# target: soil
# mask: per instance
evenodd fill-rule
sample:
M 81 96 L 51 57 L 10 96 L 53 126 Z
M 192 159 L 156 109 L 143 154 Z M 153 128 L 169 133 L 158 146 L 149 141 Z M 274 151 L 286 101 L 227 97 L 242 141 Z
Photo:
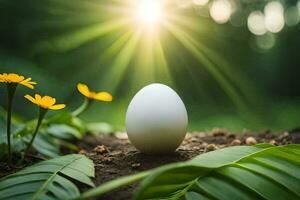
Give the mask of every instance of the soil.
M 195 132 L 187 134 L 186 137 L 180 146 L 174 153 L 166 155 L 146 155 L 138 151 L 128 140 L 126 133 L 115 133 L 107 135 L 101 134 L 95 136 L 87 134 L 82 141 L 78 141 L 78 146 L 82 149 L 78 152 L 87 156 L 94 161 L 95 167 L 95 176 L 94 183 L 98 186 L 105 182 L 127 175 L 134 174 L 138 172 L 150 169 L 169 163 L 189 160 L 196 156 L 206 152 L 230 146 L 241 145 L 254 145 L 258 143 L 270 143 L 276 145 L 283 145 L 291 143 L 300 143 L 300 129 L 295 129 L 289 132 L 279 133 L 275 133 L 268 131 L 259 134 L 246 132 L 234 134 L 231 133 L 226 130 L 216 128 L 208 132 Z M 102 200 L 126 200 L 131 199 L 133 193 L 138 185 L 135 184 L 118 190 L 98 198 Z M 39 155 L 31 155 L 26 160 L 26 162 L 24 166 L 16 168 L 8 168 L 5 163 L 0 164 L 0 177 L 7 175 L 19 170 L 23 167 L 28 166 L 44 159 L 44 158 Z M 85 186 L 80 186 L 82 191 L 89 189 Z
M 300 143 L 300 130 L 295 130 L 289 133 L 287 132 L 275 134 L 269 131 L 260 134 L 254 133 L 250 133 L 232 134 L 225 130 L 219 129 L 215 129 L 209 132 L 193 132 L 192 134 L 188 134 L 181 145 L 173 154 L 154 156 L 142 154 L 131 145 L 127 137 L 126 133 L 117 133 L 109 135 L 100 135 L 96 137 L 89 135 L 84 138 L 79 144 L 82 149 L 79 153 L 84 154 L 94 161 L 96 172 L 96 176 L 94 180 L 95 184 L 99 185 L 103 183 L 123 176 L 132 174 L 169 163 L 188 160 L 200 154 L 229 146 L 242 145 L 253 145 L 259 143 L 270 143 L 276 145 L 282 145 L 292 143 Z M 137 186 L 138 185 L 131 185 L 98 198 L 102 200 L 126 200 L 131 199 L 133 193 Z

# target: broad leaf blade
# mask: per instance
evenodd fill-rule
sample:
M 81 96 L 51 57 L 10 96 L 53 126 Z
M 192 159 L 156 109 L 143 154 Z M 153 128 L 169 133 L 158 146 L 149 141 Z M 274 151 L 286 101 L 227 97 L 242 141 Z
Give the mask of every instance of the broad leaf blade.
M 80 195 L 79 191 L 75 184 L 70 181 L 72 180 L 76 180 L 82 183 L 94 186 L 90 178 L 94 176 L 94 166 L 91 160 L 82 155 L 73 154 L 56 158 L 54 159 L 41 162 L 26 168 L 14 174 L 5 177 L 0 180 L 0 199 L 70 199 L 75 198 Z M 69 181 L 67 177 L 71 179 Z
M 256 147 L 252 146 L 232 147 L 215 151 L 201 155 L 190 161 L 161 167 L 154 171 L 142 182 L 141 186 L 137 192 L 135 198 L 140 200 L 153 199 L 190 199 L 193 197 L 196 199 L 283 199 L 300 199 L 299 187 L 300 183 L 299 175 L 300 171 L 300 145 L 290 145 L 282 147 L 277 147 L 266 145 L 261 145 Z M 283 166 L 288 166 L 289 170 L 285 168 Z

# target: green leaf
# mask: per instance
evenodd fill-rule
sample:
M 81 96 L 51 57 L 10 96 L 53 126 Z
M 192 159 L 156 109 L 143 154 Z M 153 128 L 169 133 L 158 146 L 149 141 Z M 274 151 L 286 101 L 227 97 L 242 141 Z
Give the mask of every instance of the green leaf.
M 80 193 L 76 185 L 71 180 L 75 180 L 79 182 L 93 187 L 94 185 L 90 178 L 94 176 L 94 166 L 92 161 L 82 155 L 72 154 L 41 162 L 26 168 L 16 173 L 0 179 L 0 199 L 30 199 L 34 200 L 51 199 L 63 200 L 68 199 L 72 199 L 78 197 Z
M 113 132 L 114 130 L 113 128 L 110 124 L 102 122 L 95 122 L 91 123 L 88 123 L 87 126 L 87 131 L 94 135 L 101 134 L 108 134 Z
M 82 134 L 84 134 L 86 132 L 86 128 L 85 125 L 79 118 L 72 116 L 72 114 L 68 112 L 64 112 L 59 114 L 58 114 L 51 117 L 46 120 L 46 124 L 63 124 L 68 125 L 77 129 Z
M 300 192 L 299 188 L 300 182 L 300 145 L 290 145 L 277 147 L 264 144 L 256 146 L 243 146 L 231 147 L 214 151 L 200 155 L 190 161 L 171 164 L 156 168 L 156 169 L 117 179 L 103 184 L 82 194 L 80 199 L 87 199 L 105 194 L 118 188 L 138 181 L 143 180 L 135 195 L 135 200 L 152 200 L 156 199 L 173 200 L 222 199 L 226 200 L 237 199 L 300 199 Z
M 201 155 L 190 161 L 184 163 L 174 164 L 159 168 L 144 180 L 136 194 L 135 199 L 191 199 L 192 195 L 196 199 L 287 199 L 300 199 L 300 193 L 299 187 L 300 183 L 300 145 L 290 145 L 282 147 L 273 147 L 261 145 L 257 147 L 253 146 L 243 146 L 226 148 Z
M 35 139 L 35 140 L 33 144 L 33 148 L 37 151 L 43 155 L 47 156 L 49 158 L 54 158 L 60 156 L 60 147 L 54 139 L 48 135 L 44 134 L 38 134 Z
M 33 144 L 33 148 L 40 153 L 50 158 L 56 157 L 60 155 L 60 148 L 63 146 L 72 150 L 77 151 L 78 147 L 70 142 L 74 140 L 82 139 L 83 135 L 77 128 L 66 124 L 52 124 L 46 123 L 42 124 L 42 125 Z M 15 150 L 20 151 L 24 150 L 31 137 L 36 125 L 36 120 L 32 120 L 18 129 L 16 132 L 16 136 L 14 140 L 15 142 Z
M 68 125 L 64 124 L 52 124 L 46 129 L 46 133 L 50 134 L 51 136 L 65 140 L 70 140 L 75 138 L 77 139 L 81 139 L 82 137 L 82 136 L 78 130 Z
M 0 115 L 0 144 L 6 144 L 7 142 L 7 134 L 6 130 L 7 132 L 6 120 L 6 116 L 2 115 Z M 11 130 L 14 136 L 15 134 L 16 136 L 16 132 L 18 132 L 23 125 L 18 123 L 18 124 L 13 122 L 16 120 L 12 120 L 11 129 L 13 130 Z

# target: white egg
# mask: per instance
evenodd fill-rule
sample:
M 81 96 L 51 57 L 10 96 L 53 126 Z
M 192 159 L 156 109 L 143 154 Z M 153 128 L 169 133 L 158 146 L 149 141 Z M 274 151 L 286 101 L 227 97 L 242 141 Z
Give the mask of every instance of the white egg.
M 133 98 L 129 105 L 126 115 L 126 128 L 129 139 L 134 146 L 142 152 L 150 154 L 160 154 L 173 152 L 181 143 L 185 137 L 188 120 L 187 112 L 183 102 L 176 92 L 168 86 L 161 84 L 151 84 L 141 89 Z

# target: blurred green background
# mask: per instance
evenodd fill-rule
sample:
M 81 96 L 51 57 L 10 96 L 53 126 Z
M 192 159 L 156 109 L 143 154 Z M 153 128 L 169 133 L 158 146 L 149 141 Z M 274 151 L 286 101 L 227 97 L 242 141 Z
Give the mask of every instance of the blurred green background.
M 0 0 L 0 73 L 9 72 L 19 73 L 38 81 L 37 92 L 57 97 L 58 101 L 68 104 L 67 109 L 72 110 L 82 103 L 83 97 L 76 91 L 76 83 L 81 82 L 86 83 L 95 91 L 107 91 L 113 94 L 115 100 L 111 103 L 96 102 L 82 117 L 85 121 L 92 122 L 102 121 L 112 124 L 116 130 L 124 130 L 124 124 L 126 109 L 131 99 L 138 90 L 150 83 L 159 82 L 172 86 L 183 99 L 189 114 L 189 130 L 205 130 L 215 127 L 221 127 L 236 131 L 247 129 L 259 131 L 264 129 L 287 130 L 299 127 L 300 111 L 300 23 L 300 3 L 296 0 L 269 1 L 265 0 L 155 0 L 162 6 L 161 10 L 164 20 L 148 25 L 134 19 L 137 7 L 143 0 Z M 15 102 L 15 112 L 22 117 L 30 119 L 36 116 L 36 108 L 24 100 L 23 95 L 32 91 L 19 87 Z M 6 106 L 6 91 L 4 85 L 0 89 L 0 105 Z

